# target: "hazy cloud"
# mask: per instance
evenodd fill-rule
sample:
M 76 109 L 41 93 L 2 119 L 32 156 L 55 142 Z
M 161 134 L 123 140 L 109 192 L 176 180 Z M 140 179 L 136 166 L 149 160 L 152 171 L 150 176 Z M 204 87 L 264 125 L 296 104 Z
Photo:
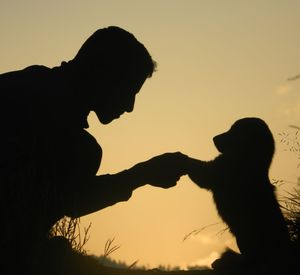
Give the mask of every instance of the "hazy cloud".
M 216 237 L 213 237 L 205 235 L 200 235 L 199 237 L 199 241 L 204 245 L 209 245 L 218 243 L 218 241 Z
M 220 253 L 216 252 L 218 251 L 214 251 L 210 253 L 207 257 L 203 258 L 200 259 L 192 263 L 191 266 L 206 266 L 210 267 L 212 262 L 219 258 L 220 257 Z
M 221 243 L 219 238 L 216 236 L 215 235 L 211 236 L 203 234 L 196 234 L 198 235 L 193 235 L 189 236 L 189 238 L 192 242 L 193 241 L 203 244 L 201 245 L 214 245 L 219 244 Z
M 299 102 L 294 102 L 296 103 L 289 105 L 291 106 L 286 106 L 282 111 L 285 116 L 290 116 L 294 117 L 299 115 L 300 113 L 300 102 L 298 101 Z
M 276 94 L 279 95 L 285 95 L 289 93 L 292 89 L 292 86 L 289 84 L 284 84 L 280 86 L 279 86 L 276 91 Z
M 236 250 L 237 248 L 236 240 L 233 236 L 232 238 L 230 238 L 225 241 L 225 245 L 226 247 L 230 247 L 231 249 Z

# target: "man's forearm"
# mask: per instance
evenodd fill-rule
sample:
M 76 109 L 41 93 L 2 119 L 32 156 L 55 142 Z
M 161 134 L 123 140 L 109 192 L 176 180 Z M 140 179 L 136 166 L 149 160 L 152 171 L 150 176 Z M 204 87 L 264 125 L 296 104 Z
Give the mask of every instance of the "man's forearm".
M 70 199 L 70 207 L 71 208 L 67 207 L 69 213 L 65 214 L 72 217 L 77 217 L 89 214 L 120 202 L 129 200 L 132 194 L 133 190 L 143 185 L 144 185 L 141 180 L 132 169 L 128 169 L 113 175 L 108 174 L 104 175 L 95 176 L 85 180 L 86 184 L 81 183 L 79 188 L 76 189 Z

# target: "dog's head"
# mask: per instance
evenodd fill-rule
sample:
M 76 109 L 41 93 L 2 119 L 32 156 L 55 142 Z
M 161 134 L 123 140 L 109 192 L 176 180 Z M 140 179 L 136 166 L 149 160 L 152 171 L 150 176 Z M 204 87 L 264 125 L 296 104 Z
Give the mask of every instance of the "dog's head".
M 213 138 L 214 143 L 219 152 L 223 154 L 237 155 L 242 156 L 246 159 L 247 158 L 255 159 L 260 163 L 264 162 L 268 166 L 270 165 L 275 149 L 273 136 L 267 124 L 262 120 L 258 118 L 244 118 L 235 122 L 227 132 L 218 135 Z

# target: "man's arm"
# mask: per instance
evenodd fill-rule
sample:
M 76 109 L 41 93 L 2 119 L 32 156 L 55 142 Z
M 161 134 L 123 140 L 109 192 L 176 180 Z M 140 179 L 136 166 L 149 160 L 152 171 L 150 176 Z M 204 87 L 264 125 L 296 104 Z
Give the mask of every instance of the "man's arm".
M 150 184 L 157 187 L 168 188 L 176 185 L 176 183 L 182 175 L 186 174 L 188 159 L 188 157 L 180 153 L 167 153 L 153 158 L 147 161 L 139 163 L 131 168 L 116 174 L 110 175 L 109 174 L 105 175 L 96 176 L 85 179 L 86 184 L 78 184 L 79 189 L 73 190 L 67 196 L 69 199 L 65 201 L 66 205 L 66 215 L 73 217 L 79 217 L 94 212 L 122 201 L 126 201 L 131 197 L 133 190 L 146 184 Z

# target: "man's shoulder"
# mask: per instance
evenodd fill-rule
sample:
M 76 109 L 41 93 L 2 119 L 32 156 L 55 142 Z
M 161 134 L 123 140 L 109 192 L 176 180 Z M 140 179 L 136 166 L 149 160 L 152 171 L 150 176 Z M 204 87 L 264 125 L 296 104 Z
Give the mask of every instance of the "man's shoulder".
M 29 66 L 22 70 L 25 72 L 40 73 L 47 73 L 51 71 L 51 68 L 48 67 L 43 65 L 33 65 Z
M 20 91 L 26 89 L 28 92 L 35 89 L 35 87 L 43 86 L 44 83 L 51 82 L 51 69 L 45 66 L 39 65 L 33 65 L 20 70 L 7 72 L 0 75 L 0 90 L 2 95 L 8 92 L 12 95 L 15 93 L 12 91 Z
M 26 68 L 14 71 L 11 71 L 0 74 L 0 80 L 5 80 L 12 79 L 16 77 L 20 77 L 33 74 L 46 74 L 50 72 L 51 70 L 51 69 L 45 66 L 41 65 L 33 65 L 26 67 Z

